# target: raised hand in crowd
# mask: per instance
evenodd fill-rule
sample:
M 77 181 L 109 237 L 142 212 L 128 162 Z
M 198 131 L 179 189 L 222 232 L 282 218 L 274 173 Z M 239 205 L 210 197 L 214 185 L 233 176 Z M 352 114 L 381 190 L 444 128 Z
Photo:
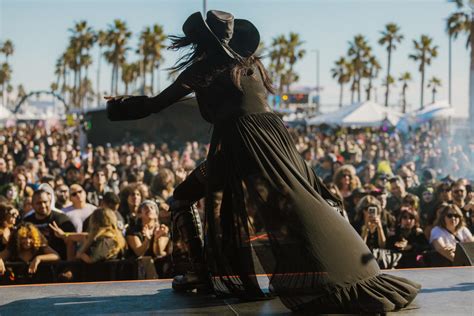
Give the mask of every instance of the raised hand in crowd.
M 165 237 L 169 237 L 169 229 L 166 225 L 162 224 L 154 231 L 154 237 L 157 238 Z

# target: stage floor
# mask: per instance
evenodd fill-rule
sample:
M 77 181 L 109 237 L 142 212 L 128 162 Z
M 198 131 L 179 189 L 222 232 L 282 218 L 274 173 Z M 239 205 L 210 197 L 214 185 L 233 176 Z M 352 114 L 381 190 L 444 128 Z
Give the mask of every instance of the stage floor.
M 0 315 L 17 315 L 32 314 L 36 315 L 59 314 L 71 315 L 110 314 L 133 314 L 138 315 L 147 314 L 206 315 L 210 314 L 229 315 L 281 315 L 290 314 L 278 299 L 258 302 L 243 302 L 233 299 L 217 299 L 211 296 L 203 296 L 192 293 L 186 294 L 175 294 L 171 288 L 171 280 L 149 280 L 145 281 L 133 281 L 71 284 L 32 285 L 22 286 L 6 286 L 0 287 Z M 393 315 L 474 315 L 474 267 L 463 267 L 461 268 L 440 268 L 409 270 L 391 270 L 385 272 L 408 278 L 422 284 L 423 288 L 413 303 L 407 308 Z M 263 284 L 267 277 L 262 277 Z

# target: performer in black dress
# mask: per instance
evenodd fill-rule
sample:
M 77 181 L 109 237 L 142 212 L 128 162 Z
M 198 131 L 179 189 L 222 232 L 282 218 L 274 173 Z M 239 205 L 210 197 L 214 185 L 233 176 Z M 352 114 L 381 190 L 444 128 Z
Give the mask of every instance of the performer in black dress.
M 172 49 L 191 49 L 174 68 L 182 71 L 177 80 L 161 93 L 153 98 L 122 96 L 108 98 L 107 110 L 110 120 L 138 119 L 162 110 L 194 91 L 203 118 L 214 125 L 207 161 L 196 169 L 175 191 L 174 196 L 176 201 L 172 207 L 179 227 L 189 243 L 195 273 L 175 278 L 172 285 L 176 289 L 187 289 L 200 286 L 210 279 L 215 294 L 228 294 L 246 299 L 258 299 L 266 297 L 257 283 L 256 266 L 263 267 L 270 279 L 270 291 L 278 296 L 287 307 L 295 311 L 305 311 L 318 313 L 385 312 L 403 308 L 412 301 L 420 289 L 420 285 L 399 277 L 380 273 L 377 263 L 357 233 L 337 211 L 340 201 L 330 193 L 299 155 L 289 134 L 279 117 L 271 111 L 266 101 L 266 93 L 271 90 L 271 82 L 258 57 L 254 55 L 260 40 L 258 31 L 251 22 L 234 18 L 231 14 L 219 11 L 209 11 L 205 21 L 199 12 L 191 15 L 183 25 L 184 37 L 172 37 Z M 204 229 L 202 240 L 199 219 L 190 205 L 202 196 L 206 197 Z

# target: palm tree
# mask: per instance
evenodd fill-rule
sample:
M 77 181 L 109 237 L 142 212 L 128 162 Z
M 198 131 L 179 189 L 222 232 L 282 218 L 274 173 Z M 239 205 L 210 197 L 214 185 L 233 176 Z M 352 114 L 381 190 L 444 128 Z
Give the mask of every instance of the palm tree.
M 8 63 L 8 57 L 12 55 L 14 52 L 14 46 L 11 40 L 6 40 L 3 44 L 0 50 L 5 56 L 5 63 Z
M 164 43 L 166 39 L 166 35 L 164 34 L 163 27 L 155 23 L 152 28 L 150 43 L 151 69 L 150 68 L 151 76 L 151 93 L 154 94 L 154 86 L 155 70 L 159 84 L 159 67 L 164 61 L 163 57 L 162 52 L 165 47 Z
M 385 78 L 382 82 L 382 87 L 387 87 L 387 85 L 395 86 L 396 80 L 395 82 L 395 78 L 390 75 L 389 77 Z
M 147 75 L 147 70 L 149 67 L 150 45 L 149 45 L 152 34 L 151 28 L 148 26 L 139 34 L 139 46 L 137 52 L 141 57 L 139 66 L 141 79 L 142 80 L 141 93 L 145 94 L 146 81 Z
M 448 18 L 446 27 L 449 35 L 456 39 L 458 34 L 465 33 L 467 38 L 466 47 L 471 49 L 470 71 L 469 92 L 469 114 L 471 122 L 470 123 L 473 132 L 474 130 L 474 60 L 474 40 L 472 40 L 472 34 L 474 34 L 474 0 L 450 0 L 449 2 L 455 3 L 457 11 Z M 471 12 L 469 14 L 469 4 L 471 8 Z
M 347 60 L 343 57 L 341 57 L 336 61 L 335 62 L 335 67 L 331 69 L 332 75 L 332 77 L 336 79 L 340 86 L 339 107 L 342 107 L 343 101 L 343 90 L 344 84 L 349 82 L 350 80 L 350 72 Z
M 25 95 L 26 97 L 26 92 L 24 86 L 21 84 L 17 86 L 17 96 L 16 103 L 18 103 Z
M 390 76 L 391 61 L 392 51 L 396 49 L 396 45 L 402 41 L 404 37 L 400 32 L 400 28 L 397 24 L 393 23 L 389 23 L 385 26 L 385 30 L 380 32 L 382 36 L 379 40 L 378 43 L 383 46 L 386 45 L 387 49 L 388 56 L 387 65 L 387 74 L 386 79 Z M 386 85 L 385 100 L 385 106 L 388 107 L 389 96 L 390 84 Z
M 449 103 L 452 104 L 451 95 L 451 89 L 452 67 L 452 39 L 456 40 L 459 34 L 466 32 L 467 34 L 467 28 L 469 21 L 469 17 L 467 13 L 463 12 L 456 12 L 447 18 L 446 28 L 449 38 L 449 88 L 448 86 L 449 92 Z
M 284 35 L 280 35 L 272 39 L 272 44 L 271 44 L 269 53 L 270 59 L 269 71 L 273 81 L 277 88 L 277 94 L 281 95 L 283 91 L 284 80 L 283 79 L 283 75 L 285 71 L 285 59 L 286 51 L 285 53 L 286 45 L 286 39 Z
M 97 106 L 100 106 L 101 101 L 100 84 L 101 63 L 102 57 L 102 49 L 106 44 L 107 37 L 107 33 L 102 30 L 100 30 L 95 33 L 95 41 L 98 45 L 99 49 L 98 58 L 97 75 L 96 80 L 97 102 Z
M 366 70 L 368 59 L 371 54 L 371 48 L 368 44 L 364 36 L 359 34 L 354 37 L 353 42 L 349 42 L 350 46 L 348 52 L 348 56 L 350 57 L 354 72 L 353 71 L 354 81 L 353 86 L 357 88 L 358 102 L 362 101 L 361 100 L 361 82 L 363 74 Z
M 435 103 L 436 97 L 436 93 L 439 91 L 436 89 L 442 86 L 442 83 L 440 79 L 436 77 L 433 76 L 428 82 L 427 88 L 431 88 L 432 94 L 432 103 Z
M 269 49 L 270 63 L 269 69 L 271 77 L 277 88 L 277 94 L 281 95 L 284 90 L 288 92 L 291 84 L 299 80 L 299 76 L 294 70 L 295 65 L 306 53 L 305 49 L 301 48 L 304 42 L 300 40 L 300 35 L 291 31 L 287 39 L 284 34 L 273 38 L 272 43 Z
M 379 72 L 381 68 L 381 67 L 378 61 L 375 56 L 370 56 L 368 60 L 368 64 L 366 69 L 365 70 L 364 77 L 368 78 L 369 79 L 366 91 L 366 98 L 367 100 L 371 100 L 371 92 L 373 88 L 372 81 L 373 83 L 373 79 L 377 78 Z
M 409 58 L 414 60 L 415 62 L 419 62 L 419 70 L 421 74 L 421 89 L 420 104 L 420 108 L 423 109 L 424 103 L 424 85 L 426 66 L 431 64 L 431 60 L 437 57 L 438 53 L 438 46 L 434 46 L 432 38 L 426 35 L 421 35 L 420 41 L 413 40 L 415 51 L 415 53 L 409 55 Z
M 111 48 L 103 53 L 106 59 L 112 66 L 111 94 L 117 94 L 118 88 L 119 68 L 123 65 L 125 61 L 125 57 L 126 53 L 129 48 L 127 47 L 128 41 L 132 34 L 128 29 L 125 21 L 120 20 L 116 19 L 113 24 L 108 26 L 107 35 L 106 46 Z
M 408 87 L 408 82 L 412 80 L 412 78 L 410 72 L 405 72 L 401 74 L 398 80 L 403 83 L 402 88 L 402 113 L 406 113 L 407 102 L 406 101 L 406 91 Z
M 8 64 L 8 57 L 14 53 L 14 46 L 11 40 L 6 40 L 0 48 L 0 52 L 4 54 L 5 56 L 5 64 L 9 65 Z M 6 105 L 7 102 L 8 104 L 8 97 L 7 93 L 8 93 L 7 88 L 10 86 L 9 83 L 11 79 L 11 68 L 12 67 L 8 66 L 9 68 L 7 72 L 9 74 L 5 73 L 5 80 L 6 80 L 2 85 L 2 95 L 3 99 L 2 103 Z M 2 68 L 3 70 L 3 65 Z
M 79 98 L 81 106 L 85 106 L 84 102 L 88 100 L 87 95 L 85 95 L 88 93 L 94 90 L 87 88 L 82 88 L 83 82 L 87 82 L 89 83 L 87 84 L 92 86 L 89 79 L 88 78 L 88 69 L 92 63 L 92 59 L 91 55 L 87 54 L 83 54 L 85 55 L 82 55 L 80 60 L 81 64 L 81 66 L 85 68 L 85 74 L 83 80 L 81 80 L 81 92 L 83 92 L 79 94 Z M 84 94 L 82 93 L 86 93 L 86 94 Z
M 76 95 L 77 99 L 75 104 L 82 105 L 83 103 L 84 95 L 80 92 L 88 91 L 82 88 L 82 80 L 88 81 L 88 68 L 92 63 L 92 58 L 89 54 L 89 52 L 95 42 L 96 35 L 91 26 L 87 25 L 87 21 L 83 20 L 75 24 L 74 28 L 70 30 L 72 33 L 71 42 L 77 49 L 76 53 L 77 65 L 78 68 L 76 73 L 78 77 L 77 78 L 77 82 L 76 89 L 78 89 Z M 85 72 L 84 79 L 82 76 L 82 68 L 85 68 Z
M 1 65 L 0 70 L 0 83 L 2 86 L 2 105 L 7 106 L 6 100 L 7 94 L 7 88 L 11 79 L 12 71 L 12 70 L 9 64 L 5 62 Z
M 130 64 L 126 63 L 122 65 L 122 74 L 121 78 L 125 86 L 125 94 L 127 95 L 129 92 L 129 85 L 135 81 L 139 76 L 139 63 L 132 63 Z
M 303 58 L 306 53 L 306 50 L 299 48 L 304 42 L 300 40 L 299 34 L 292 32 L 290 32 L 288 40 L 287 39 L 286 57 L 288 65 L 288 69 L 286 75 L 286 91 L 289 92 L 289 88 L 291 84 L 299 80 L 299 76 L 294 71 L 294 66 L 297 61 Z

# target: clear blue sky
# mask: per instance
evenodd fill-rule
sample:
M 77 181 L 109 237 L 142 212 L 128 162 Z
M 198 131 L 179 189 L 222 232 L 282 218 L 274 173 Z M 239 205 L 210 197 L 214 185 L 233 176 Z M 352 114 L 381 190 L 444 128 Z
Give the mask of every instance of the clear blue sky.
M 264 43 L 269 44 L 272 38 L 282 33 L 297 32 L 305 42 L 304 47 L 308 52 L 305 58 L 297 65 L 296 70 L 300 75 L 300 81 L 297 85 L 315 85 L 315 53 L 310 51 L 317 48 L 321 53 L 321 85 L 325 87 L 322 96 L 323 104 L 337 104 L 339 89 L 336 81 L 331 78 L 330 71 L 335 60 L 346 53 L 349 41 L 359 32 L 367 37 L 383 67 L 378 81 L 378 102 L 383 103 L 383 90 L 380 86 L 386 65 L 386 50 L 377 44 L 380 32 L 388 22 L 394 22 L 401 26 L 405 39 L 393 55 L 392 74 L 396 76 L 405 71 L 411 72 L 414 77 L 408 92 L 408 102 L 415 107 L 419 105 L 420 80 L 417 65 L 407 57 L 413 50 L 412 39 L 418 39 L 422 33 L 431 36 L 439 47 L 439 56 L 427 70 L 426 77 L 436 76 L 442 79 L 443 85 L 437 99 L 448 99 L 448 40 L 445 30 L 445 19 L 454 9 L 454 5 L 443 0 L 207 0 L 207 9 L 218 9 L 231 12 L 237 17 L 251 20 L 259 29 Z M 131 45 L 136 46 L 138 34 L 144 27 L 156 23 L 163 24 L 166 34 L 180 34 L 182 24 L 189 14 L 202 10 L 202 1 L 196 0 L 0 0 L 0 40 L 11 39 L 15 47 L 15 53 L 10 59 L 13 70 L 13 85 L 22 83 L 28 91 L 39 89 L 47 89 L 54 80 L 54 69 L 55 61 L 65 49 L 69 35 L 68 30 L 77 21 L 85 19 L 96 29 L 104 29 L 116 18 L 124 19 L 134 34 Z M 469 54 L 465 46 L 465 37 L 461 37 L 453 45 L 453 104 L 458 115 L 467 115 L 468 97 Z M 101 90 L 108 90 L 111 67 L 103 66 Z M 166 51 L 164 67 L 172 66 L 178 54 Z M 396 103 L 399 99 L 400 85 L 392 89 L 391 102 Z M 97 54 L 93 51 L 94 64 L 90 70 L 95 77 Z M 161 88 L 167 84 L 165 70 L 161 76 Z M 426 88 L 424 100 L 431 100 L 431 93 Z M 349 103 L 349 91 L 345 90 L 345 103 Z M 130 54 L 127 59 L 135 60 L 136 56 Z

